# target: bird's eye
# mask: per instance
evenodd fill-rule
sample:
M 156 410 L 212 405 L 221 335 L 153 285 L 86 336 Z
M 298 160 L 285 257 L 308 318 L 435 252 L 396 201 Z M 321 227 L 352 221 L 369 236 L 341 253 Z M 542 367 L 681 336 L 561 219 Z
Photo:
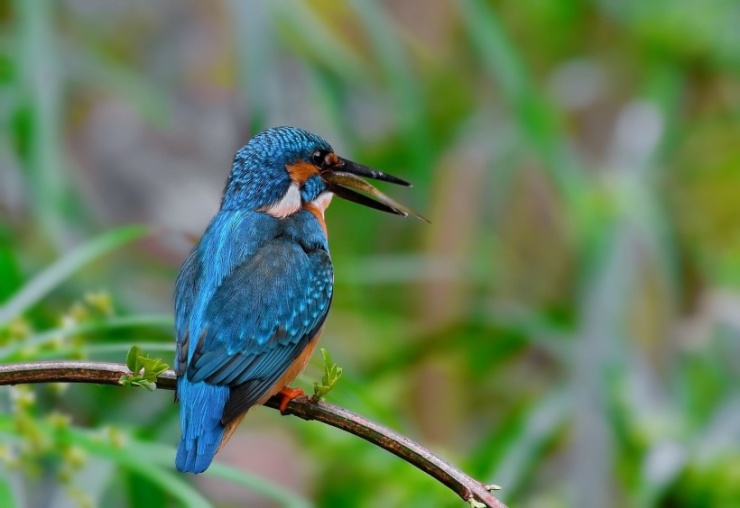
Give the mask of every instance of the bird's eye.
M 312 163 L 319 168 L 323 168 L 327 164 L 326 157 L 328 154 L 328 152 L 324 150 L 316 150 L 312 155 Z

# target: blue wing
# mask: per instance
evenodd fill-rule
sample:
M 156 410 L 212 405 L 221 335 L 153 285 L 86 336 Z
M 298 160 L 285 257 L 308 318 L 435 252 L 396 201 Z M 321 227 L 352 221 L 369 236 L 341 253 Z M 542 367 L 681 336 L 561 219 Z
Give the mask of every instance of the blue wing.
M 177 394 L 180 400 L 182 435 L 176 461 L 179 470 L 199 473 L 208 467 L 224 436 L 225 426 L 261 399 L 278 381 L 322 326 L 328 312 L 333 290 L 333 274 L 325 237 L 318 224 L 307 212 L 279 221 L 265 214 L 245 212 L 220 212 L 214 219 L 198 246 L 183 265 L 176 285 L 175 298 L 177 341 L 175 368 L 178 378 Z
M 174 361 L 174 369 L 178 378 L 183 376 L 187 365 L 189 345 L 189 320 L 191 316 L 198 289 L 201 272 L 198 257 L 198 250 L 194 249 L 186 260 L 181 268 L 176 284 L 175 293 L 175 326 L 177 338 L 176 349 Z M 177 402 L 177 390 L 174 398 Z
M 333 271 L 328 253 L 322 249 L 307 252 L 301 245 L 287 237 L 279 237 L 270 241 L 231 273 L 218 288 L 207 306 L 204 317 L 204 330 L 195 346 L 186 371 L 188 380 L 233 388 L 222 418 L 224 424 L 242 413 L 266 394 L 296 359 L 322 326 L 328 312 L 332 294 Z

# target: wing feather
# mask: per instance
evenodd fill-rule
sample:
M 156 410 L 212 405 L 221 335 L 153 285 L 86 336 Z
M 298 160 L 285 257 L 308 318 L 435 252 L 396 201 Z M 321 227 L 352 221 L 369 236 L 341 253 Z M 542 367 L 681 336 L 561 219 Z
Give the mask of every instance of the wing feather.
M 194 250 L 185 261 L 178 276 L 175 293 L 177 295 L 176 299 L 175 314 L 177 337 L 174 367 L 175 372 L 179 376 L 183 375 L 187 366 L 187 361 L 189 345 L 189 338 L 187 322 L 192 312 L 198 288 L 198 283 L 200 276 L 200 266 L 197 258 L 197 254 Z
M 328 252 L 322 249 L 308 251 L 289 238 L 277 238 L 262 247 L 229 274 L 216 290 L 206 308 L 202 336 L 195 348 L 186 369 L 188 379 L 193 382 L 205 381 L 210 384 L 231 386 L 232 390 L 223 418 L 226 423 L 262 398 L 287 370 L 322 326 L 329 309 L 333 288 L 333 272 Z

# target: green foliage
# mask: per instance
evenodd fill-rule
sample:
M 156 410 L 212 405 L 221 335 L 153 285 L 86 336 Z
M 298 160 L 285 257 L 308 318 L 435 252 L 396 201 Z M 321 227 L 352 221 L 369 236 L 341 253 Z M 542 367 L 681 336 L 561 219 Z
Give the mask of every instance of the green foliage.
M 172 364 L 171 292 L 176 270 L 188 246 L 176 246 L 171 228 L 198 235 L 212 213 L 235 147 L 256 130 L 275 124 L 297 124 L 325 134 L 341 154 L 414 181 L 412 191 L 386 190 L 430 218 L 431 226 L 398 220 L 335 199 L 327 214 L 337 290 L 321 341 L 346 369 L 333 401 L 425 443 L 482 481 L 500 483 L 510 506 L 740 506 L 738 415 L 740 250 L 740 144 L 740 64 L 736 0 L 367 2 L 361 1 L 228 2 L 214 11 L 155 3 L 111 10 L 39 1 L 16 0 L 0 13 L 0 200 L 0 362 L 74 357 L 118 361 L 134 343 Z M 24 506 L 15 471 L 43 470 L 76 500 L 72 485 L 96 503 L 114 498 L 139 506 L 217 503 L 238 505 L 221 489 L 208 490 L 208 474 L 220 475 L 219 463 L 195 486 L 171 470 L 177 409 L 157 393 L 99 387 L 57 387 L 0 391 L 0 456 L 20 469 L 0 472 L 0 495 Z M 311 481 L 290 483 L 298 493 L 292 501 L 270 491 L 261 494 L 279 504 L 334 506 L 461 506 L 445 488 L 381 450 L 322 426 L 308 425 L 253 410 L 235 438 L 277 434 L 287 450 L 269 449 L 271 461 Z M 256 492 L 267 479 L 243 473 L 259 444 L 238 454 L 244 462 L 220 477 Z M 85 455 L 84 463 L 113 465 L 101 481 L 87 469 L 66 466 L 65 439 Z M 306 379 L 325 377 L 315 390 L 331 387 L 331 358 L 311 364 Z M 182 38 L 198 32 L 216 34 L 202 52 L 183 52 Z M 109 440 L 99 451 L 88 438 L 108 428 L 128 445 L 119 449 Z M 35 398 L 16 430 L 11 397 Z M 47 417 L 61 408 L 72 418 L 67 431 L 57 433 Z M 195 213 L 206 192 L 214 199 L 208 213 Z M 134 219 L 157 227 L 115 228 Z M 106 287 L 102 301 L 83 296 Z
M 146 354 L 137 346 L 132 346 L 129 350 L 126 357 L 126 364 L 131 374 L 121 376 L 119 383 L 125 387 L 138 386 L 144 387 L 152 391 L 156 390 L 156 379 L 170 367 L 158 358 L 151 358 Z
M 115 408 L 127 404 L 127 397 L 122 391 L 112 397 L 109 391 L 90 395 L 91 386 L 70 389 L 68 384 L 1 387 L 0 396 L 0 496 L 4 506 L 24 506 L 24 496 L 17 488 L 23 484 L 28 491 L 39 490 L 52 479 L 61 487 L 56 496 L 81 507 L 100 506 L 106 487 L 120 481 L 115 467 L 103 474 L 91 472 L 98 461 L 104 460 L 143 479 L 167 502 L 171 499 L 188 506 L 211 507 L 211 503 L 181 475 L 173 471 L 175 449 L 136 438 L 143 430 L 159 424 L 159 418 L 141 422 L 140 428 L 116 425 Z M 169 367 L 160 359 L 151 357 L 131 342 L 134 338 L 156 337 L 155 328 L 172 329 L 171 316 L 135 315 L 119 316 L 111 293 L 99 290 L 87 292 L 52 319 L 50 328 L 44 314 L 39 315 L 31 311 L 32 306 L 43 306 L 43 296 L 70 282 L 73 273 L 88 266 L 100 256 L 142 236 L 146 230 L 137 227 L 114 230 L 63 256 L 30 281 L 18 280 L 18 286 L 12 288 L 13 297 L 0 308 L 7 322 L 0 329 L 0 361 L 34 361 L 52 358 L 85 358 L 128 351 L 126 363 L 132 374 L 120 378 L 123 386 L 143 386 L 153 391 L 156 387 L 156 378 Z M 261 494 L 282 506 L 304 508 L 308 505 L 302 498 L 283 491 L 268 481 L 221 464 L 214 464 L 208 474 Z M 88 417 L 101 422 L 93 429 L 83 429 L 74 424 L 75 412 L 59 412 L 58 407 L 69 407 L 68 400 L 76 400 L 77 412 L 87 399 L 91 404 Z M 147 349 L 173 351 L 171 336 L 166 333 L 167 343 L 146 342 Z M 141 489 L 131 488 L 131 505 L 142 506 L 145 500 L 138 498 Z M 140 401 L 141 406 L 170 413 L 173 406 L 157 409 L 158 403 Z M 103 488 L 90 489 L 92 474 Z M 121 340 L 120 332 L 125 332 L 124 340 L 118 344 L 104 343 L 112 339 Z M 79 389 L 84 393 L 82 397 L 73 393 Z
M 7 324 L 10 320 L 22 314 L 46 295 L 62 282 L 71 276 L 74 272 L 105 254 L 130 242 L 140 239 L 149 233 L 149 229 L 138 226 L 131 226 L 110 231 L 83 245 L 68 255 L 60 258 L 57 262 L 35 276 L 33 280 L 27 282 L 6 302 L 0 307 L 0 326 Z
M 314 392 L 312 398 L 315 400 L 320 400 L 331 391 L 342 375 L 343 369 L 334 363 L 329 352 L 326 348 L 320 348 L 324 363 L 324 373 L 321 379 L 321 382 L 314 382 Z

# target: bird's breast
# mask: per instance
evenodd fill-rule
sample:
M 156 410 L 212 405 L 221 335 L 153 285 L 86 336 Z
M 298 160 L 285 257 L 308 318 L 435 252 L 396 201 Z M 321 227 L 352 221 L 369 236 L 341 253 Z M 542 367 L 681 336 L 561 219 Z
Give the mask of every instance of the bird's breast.
M 328 233 L 324 216 L 325 212 L 329 205 L 334 194 L 330 192 L 323 192 L 312 202 L 304 204 L 303 208 L 311 213 L 318 221 L 324 233 L 324 235 L 328 237 Z

